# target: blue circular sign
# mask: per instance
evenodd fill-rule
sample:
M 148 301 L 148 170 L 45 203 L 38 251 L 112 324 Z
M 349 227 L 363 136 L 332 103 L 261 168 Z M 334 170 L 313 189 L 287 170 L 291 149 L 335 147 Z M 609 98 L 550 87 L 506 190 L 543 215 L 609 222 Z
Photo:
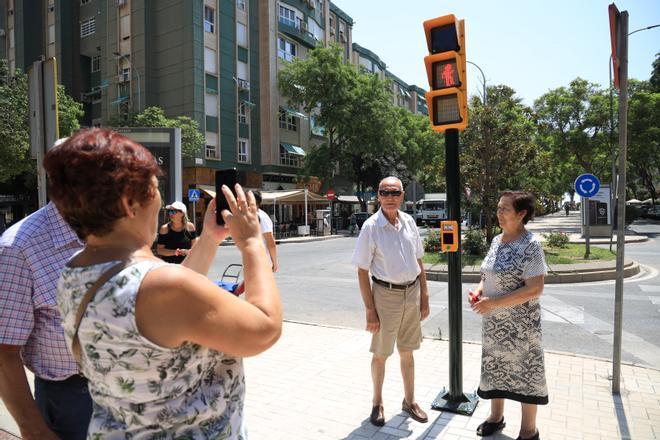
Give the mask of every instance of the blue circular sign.
M 600 188 L 600 183 L 598 179 L 595 175 L 589 173 L 585 173 L 577 177 L 574 184 L 575 190 L 578 195 L 582 197 L 589 198 L 595 196 L 598 192 Z

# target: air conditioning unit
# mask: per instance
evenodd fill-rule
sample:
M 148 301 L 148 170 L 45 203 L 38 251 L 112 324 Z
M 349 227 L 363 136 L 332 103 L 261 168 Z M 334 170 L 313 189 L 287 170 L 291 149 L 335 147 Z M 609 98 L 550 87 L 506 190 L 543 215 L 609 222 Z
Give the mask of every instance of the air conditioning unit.
M 0 37 L 5 37 L 6 33 L 4 29 L 0 29 Z

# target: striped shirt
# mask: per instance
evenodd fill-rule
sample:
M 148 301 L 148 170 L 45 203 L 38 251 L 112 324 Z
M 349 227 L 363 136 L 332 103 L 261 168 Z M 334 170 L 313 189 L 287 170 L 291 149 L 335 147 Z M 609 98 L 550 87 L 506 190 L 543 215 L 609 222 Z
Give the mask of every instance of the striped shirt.
M 73 231 L 62 218 L 53 204 L 50 203 L 5 231 L 0 238 L 0 325 L 0 344 L 22 346 L 21 355 L 25 366 L 40 378 L 50 380 L 62 380 L 78 372 L 77 366 L 66 345 L 56 298 L 56 286 L 61 272 L 68 259 L 83 246 Z

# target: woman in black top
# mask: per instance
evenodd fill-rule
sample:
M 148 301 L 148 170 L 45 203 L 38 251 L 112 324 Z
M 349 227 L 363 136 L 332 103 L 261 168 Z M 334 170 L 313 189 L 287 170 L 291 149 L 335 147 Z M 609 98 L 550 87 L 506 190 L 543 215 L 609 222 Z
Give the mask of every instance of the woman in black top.
M 193 246 L 197 240 L 195 226 L 187 219 L 187 207 L 181 202 L 178 201 L 166 206 L 169 222 L 160 227 L 157 245 L 157 252 L 160 258 L 169 263 L 180 264 Z

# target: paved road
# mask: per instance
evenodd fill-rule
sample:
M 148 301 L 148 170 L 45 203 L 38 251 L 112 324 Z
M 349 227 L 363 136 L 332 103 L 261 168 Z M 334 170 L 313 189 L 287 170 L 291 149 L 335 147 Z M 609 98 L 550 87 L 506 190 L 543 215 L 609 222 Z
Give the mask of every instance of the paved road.
M 342 238 L 321 242 L 279 245 L 278 249 L 281 271 L 276 275 L 283 299 L 286 319 L 355 328 L 364 328 L 364 311 L 357 285 L 356 270 L 349 262 L 356 238 Z M 544 343 L 547 349 L 612 359 L 612 330 L 614 298 L 614 280 L 604 282 L 546 286 L 542 300 L 543 314 Z M 626 255 L 646 265 L 641 274 L 625 281 L 623 360 L 658 367 L 660 362 L 660 258 L 660 223 L 636 222 L 632 228 L 635 232 L 650 236 L 649 242 L 626 245 Z M 424 322 L 423 331 L 426 336 L 448 337 L 447 282 L 430 282 L 431 316 Z M 463 340 L 480 341 L 480 319 L 464 303 L 463 322 Z M 221 247 L 210 273 L 212 277 L 219 278 L 226 264 L 241 261 L 235 247 Z M 470 285 L 463 285 L 465 295 Z

